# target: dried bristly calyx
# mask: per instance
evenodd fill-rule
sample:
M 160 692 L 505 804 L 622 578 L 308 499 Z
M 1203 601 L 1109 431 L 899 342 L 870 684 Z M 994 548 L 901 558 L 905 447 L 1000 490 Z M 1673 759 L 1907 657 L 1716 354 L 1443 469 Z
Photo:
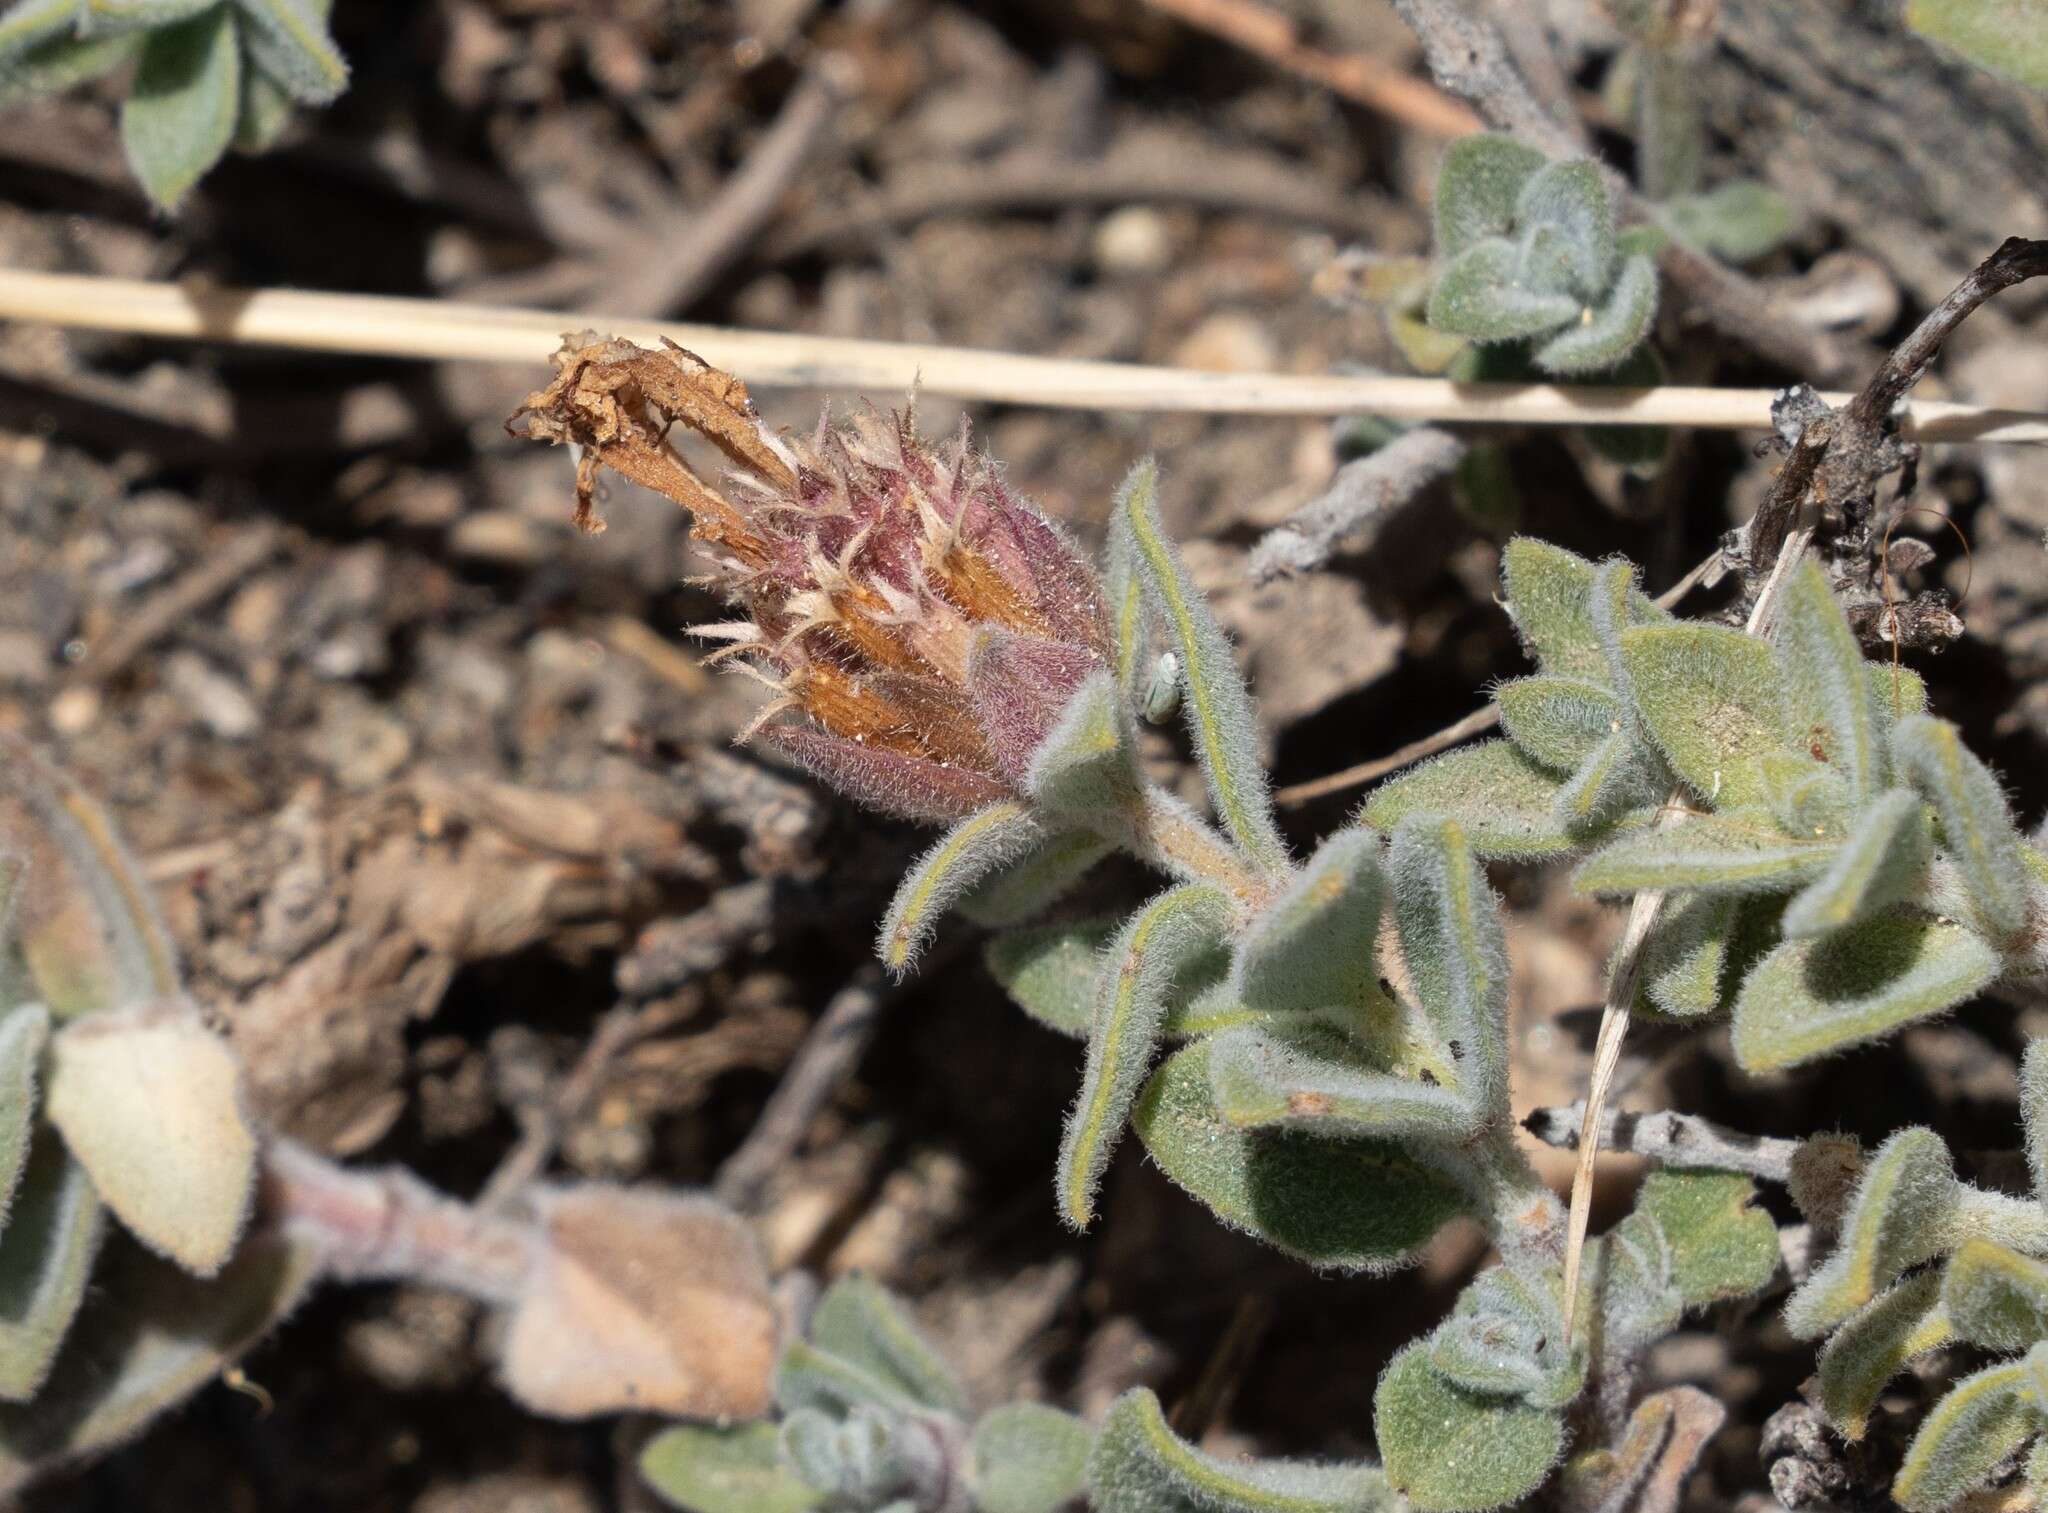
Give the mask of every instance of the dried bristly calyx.
M 170 211 L 231 147 L 259 151 L 279 139 L 295 106 L 329 104 L 347 85 L 348 69 L 328 30 L 330 0 L 20 0 L 0 18 L 0 103 L 60 90 L 134 64 L 134 77 L 121 111 L 121 135 L 132 171 L 158 206 Z

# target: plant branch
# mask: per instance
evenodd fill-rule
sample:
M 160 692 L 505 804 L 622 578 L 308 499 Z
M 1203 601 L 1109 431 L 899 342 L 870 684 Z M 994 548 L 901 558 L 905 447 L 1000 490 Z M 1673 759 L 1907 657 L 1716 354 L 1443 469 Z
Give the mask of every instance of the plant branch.
M 1283 575 L 1310 570 L 1327 561 L 1339 539 L 1362 529 L 1376 531 L 1388 515 L 1410 501 L 1428 485 L 1454 471 L 1468 451 L 1465 441 L 1437 427 L 1422 427 L 1403 434 L 1371 454 L 1349 462 L 1337 471 L 1326 491 L 1267 534 L 1254 547 L 1248 567 L 1252 581 L 1262 583 Z
M 1568 1343 L 1575 1325 L 1579 1276 L 1589 1220 L 1594 1176 L 1607 1098 L 1611 1091 L 1645 963 L 1645 947 L 1662 913 L 1667 894 L 1659 889 L 1635 893 L 1621 939 L 1614 951 L 1584 1108 L 1584 1121 L 1592 1134 L 1580 1142 L 1571 1195 L 1564 1270 L 1565 1334 Z M 1812 530 L 1803 528 L 1787 538 L 1748 617 L 1745 628 L 1751 635 L 1767 635 L 1791 571 L 1812 541 Z M 1662 809 L 1658 828 L 1669 828 L 1689 818 L 1683 788 L 1674 788 Z
M 1599 1141 L 1609 1151 L 1642 1156 L 1664 1167 L 1731 1170 L 1782 1184 L 1790 1181 L 1792 1160 L 1801 1148 L 1801 1141 L 1777 1137 L 1757 1136 L 1730 1129 L 1694 1115 L 1670 1111 L 1631 1113 L 1608 1109 L 1601 1116 Z M 1536 1109 L 1524 1121 L 1524 1128 L 1543 1144 L 1568 1150 L 1579 1149 L 1587 1105 L 1582 1101 L 1570 1105 Z
M 1774 391 L 1665 385 L 1640 389 L 1550 384 L 1460 384 L 1441 379 L 1355 375 L 1237 374 L 1022 355 L 946 346 L 837 338 L 622 317 L 601 312 L 553 312 L 411 298 L 247 289 L 0 269 L 0 318 L 166 338 L 441 361 L 544 362 L 569 329 L 594 329 L 648 346 L 669 339 L 757 386 L 923 392 L 973 400 L 1087 410 L 1329 416 L 1369 413 L 1392 419 L 1502 425 L 1662 425 L 1737 431 L 1769 431 Z M 2048 413 L 2004 411 L 1964 404 L 1918 402 L 1902 421 L 1903 434 L 1922 441 L 2048 443 Z
M 402 1168 L 369 1173 L 348 1170 L 295 1143 L 279 1139 L 266 1147 L 262 1172 L 262 1206 L 265 1218 L 289 1239 L 315 1248 L 327 1275 L 348 1281 L 413 1280 L 429 1282 L 500 1306 L 517 1300 L 538 1246 L 531 1227 L 509 1217 L 482 1211 L 433 1190 Z

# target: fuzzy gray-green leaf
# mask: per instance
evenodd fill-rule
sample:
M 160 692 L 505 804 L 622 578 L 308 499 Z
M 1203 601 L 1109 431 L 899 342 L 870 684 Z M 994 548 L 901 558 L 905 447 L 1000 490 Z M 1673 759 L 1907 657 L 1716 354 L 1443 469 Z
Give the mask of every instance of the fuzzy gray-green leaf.
M 1458 1093 L 1484 1117 L 1505 1117 L 1508 1095 L 1506 1067 L 1508 967 L 1501 912 L 1463 827 L 1457 820 L 1425 815 L 1402 821 L 1392 838 L 1388 867 L 1397 932 L 1415 998 L 1432 1022 L 1442 1043 L 1463 1046 Z
M 653 1437 L 642 1449 L 637 1463 L 642 1477 L 668 1504 L 690 1513 L 804 1513 L 822 1502 L 822 1494 L 784 1471 L 777 1455 L 777 1428 L 766 1422 L 728 1428 L 691 1424 L 671 1426 Z
M 1549 162 L 1541 151 L 1502 135 L 1476 134 L 1458 139 L 1447 148 L 1438 172 L 1433 208 L 1436 253 L 1451 258 L 1485 238 L 1505 235 L 1514 225 L 1517 204 L 1524 187 Z
M 1910 29 L 1997 75 L 2038 90 L 2048 90 L 2048 37 L 2041 33 L 2038 11 L 2030 0 L 1909 0 L 1904 17 Z
M 1657 268 L 1651 258 L 1638 254 L 1625 259 L 1613 283 L 1597 305 L 1587 306 L 1563 331 L 1537 347 L 1532 360 L 1545 371 L 1568 375 L 1599 374 L 1617 366 L 1644 341 L 1654 320 L 1658 296 Z
M 1017 1402 L 993 1409 L 975 1424 L 972 1439 L 977 1513 L 1057 1513 L 1071 1504 L 1084 1490 L 1094 1431 L 1076 1416 L 1039 1404 Z
M 1233 957 L 1231 992 L 1246 1006 L 1259 1012 L 1366 1006 L 1380 999 L 1375 941 L 1385 888 L 1375 834 L 1354 827 L 1332 835 L 1245 930 Z
M 1029 1017 L 1062 1034 L 1085 1040 L 1092 1024 L 1099 954 L 1118 928 L 1114 920 L 1100 919 L 1014 930 L 992 938 L 985 948 L 984 959 L 990 974 Z
M 1656 890 L 1694 889 L 1727 894 L 1783 892 L 1822 873 L 1836 849 L 1826 843 L 1788 838 L 1766 813 L 1752 809 L 1698 816 L 1675 825 L 1629 832 L 1593 854 L 1574 872 L 1574 887 L 1583 892 L 1607 895 Z
M 1786 242 L 1796 227 L 1797 215 L 1791 202 L 1771 186 L 1755 180 L 1739 179 L 1720 184 L 1713 190 L 1680 198 L 1665 207 L 1664 220 L 1679 242 L 1731 263 L 1746 263 L 1765 256 Z
M 242 22 L 243 41 L 254 64 L 302 104 L 329 103 L 346 88 L 350 72 L 329 31 L 326 19 L 332 0 L 235 0 Z
M 914 1406 L 914 1399 L 897 1383 L 801 1339 L 792 1340 L 784 1349 L 775 1367 L 773 1390 L 775 1402 L 786 1416 L 807 1409 L 819 1409 L 836 1420 L 861 1405 L 901 1408 Z
M 173 209 L 196 182 L 217 163 L 232 141 L 240 106 L 240 74 L 243 63 L 232 12 L 223 5 L 151 34 L 144 47 L 131 89 L 121 111 L 121 135 L 132 170 L 155 202 L 164 209 Z
M 1608 286 L 1613 274 L 1614 225 L 1611 201 L 1597 165 L 1583 158 L 1548 163 L 1525 182 L 1516 202 L 1516 223 L 1524 227 L 1551 227 L 1559 237 L 1572 292 L 1584 299 L 1592 299 Z
M 1622 731 L 1623 708 L 1606 686 L 1581 679 L 1540 675 L 1508 681 L 1494 690 L 1505 733 L 1524 753 L 1543 765 L 1565 773 L 1574 771 L 1613 734 Z
M 1820 1357 L 1817 1374 L 1821 1405 L 1832 1423 L 1847 1439 L 1860 1439 L 1867 1428 L 1869 1415 L 1887 1383 L 1915 1357 L 1949 1344 L 1955 1336 L 1941 1302 L 1943 1272 L 1930 1269 L 1904 1277 L 1849 1317 L 1831 1334 Z
M 1846 836 L 1855 807 L 1854 796 L 1841 774 L 1803 752 L 1787 750 L 1764 753 L 1758 764 L 1763 806 L 1787 836 L 1833 842 Z
M 1715 1013 L 1726 1006 L 1731 964 L 1743 902 L 1738 896 L 1702 893 L 1666 904 L 1643 950 L 1641 984 L 1652 1009 L 1675 1018 L 1696 1018 Z
M 1987 1483 L 1997 1468 L 2040 1428 L 2040 1419 L 2023 1394 L 2027 1373 L 2024 1364 L 1994 1365 L 1957 1382 L 1928 1414 L 1907 1451 L 1892 1487 L 1893 1498 L 1909 1513 L 1940 1513 Z
M 1756 1185 L 1745 1175 L 1722 1171 L 1665 1169 L 1651 1173 L 1637 1198 L 1636 1213 L 1655 1221 L 1671 1247 L 1671 1278 L 1688 1308 L 1761 1293 L 1777 1272 L 1780 1256 L 1776 1227 L 1768 1214 L 1754 1206 Z
M 1786 1304 L 1786 1325 L 1797 1339 L 1817 1338 L 1864 1306 L 1906 1270 L 1942 1253 L 1952 1242 L 1962 1194 L 1945 1143 L 1930 1130 L 1915 1127 L 1896 1133 L 1875 1153 L 1866 1166 L 1841 1228 L 1835 1251 L 1800 1284 Z
M 1063 815 L 1115 814 L 1129 810 L 1137 798 L 1139 784 L 1130 714 L 1112 674 L 1105 670 L 1091 674 L 1078 686 L 1032 758 L 1025 785 L 1028 795 L 1046 812 Z
M 26 53 L 61 39 L 69 39 L 76 34 L 81 14 L 79 0 L 19 0 L 0 16 L 0 60 L 11 62 Z
M 133 61 L 139 54 L 146 39 L 141 34 L 77 37 L 61 33 L 18 54 L 0 47 L 0 107 L 32 97 L 53 95 L 105 75 Z M 59 0 L 64 7 L 75 7 L 75 0 Z
M 1858 816 L 1851 831 L 1822 872 L 1791 901 L 1784 914 L 1783 929 L 1788 936 L 1817 936 L 1868 919 L 1894 904 L 1915 896 L 1924 886 L 1932 851 L 1932 838 L 1919 794 L 1896 788 L 1878 797 Z
M 1474 1135 L 1481 1121 L 1480 1109 L 1454 1089 L 1392 1074 L 1376 1066 L 1343 1033 L 1317 1021 L 1284 1019 L 1224 1029 L 1209 1038 L 1209 1077 L 1217 1107 L 1232 1124 L 1242 1128 L 1291 1129 L 1320 1136 L 1456 1142 Z
M 1340 1270 L 1379 1271 L 1404 1263 L 1448 1221 L 1469 1208 L 1465 1195 L 1445 1178 L 1390 1143 L 1367 1140 L 1310 1140 L 1279 1132 L 1239 1130 L 1218 1110 L 1208 1080 L 1208 1047 L 1198 1042 L 1175 1053 L 1155 1074 L 1133 1114 L 1133 1124 L 1153 1158 L 1169 1178 L 1209 1206 L 1219 1219 L 1311 1264 Z
M 1658 756 L 1630 730 L 1612 732 L 1583 762 L 1557 794 L 1556 813 L 1561 823 L 1574 835 L 1590 837 L 1629 816 L 1649 813 L 1671 786 L 1671 776 Z
M 1861 648 L 1819 565 L 1809 559 L 1790 577 L 1772 636 L 1782 671 L 1785 736 L 1794 749 L 1807 752 L 1843 777 L 1857 799 L 1869 799 L 1890 782 L 1876 688 L 1866 674 Z
M 952 1370 L 926 1342 L 900 1304 L 876 1283 L 866 1277 L 851 1276 L 834 1283 L 820 1300 L 812 1316 L 808 1336 L 814 1346 L 860 1368 L 899 1391 L 908 1400 L 939 1411 L 957 1413 L 965 1407 L 965 1394 Z
M 1465 821 L 1474 851 L 1489 858 L 1534 859 L 1575 851 L 1585 841 L 1568 832 L 1555 814 L 1561 784 L 1556 777 L 1507 740 L 1491 740 L 1445 754 L 1423 764 L 1375 790 L 1360 813 L 1364 823 L 1388 834 L 1408 815 L 1453 814 Z
M 1431 288 L 1426 313 L 1431 328 L 1483 342 L 1500 342 L 1540 335 L 1576 319 L 1580 306 L 1571 295 L 1525 287 L 1520 281 L 1518 250 L 1505 239 L 1494 238 L 1479 242 L 1448 261 Z
M 1739 1062 L 1752 1072 L 1792 1066 L 1890 1033 L 1908 1023 L 1946 1010 L 1974 996 L 1999 974 L 1999 954 L 1979 936 L 1961 927 L 1921 917 L 1885 914 L 1822 937 L 1788 940 L 1771 950 L 1747 977 L 1734 1009 L 1733 1042 Z
M 81 1305 L 104 1232 L 103 1212 L 88 1177 L 50 1130 L 40 1129 L 0 1240 L 0 1401 L 25 1402 L 38 1392 Z
M 1226 1460 L 1205 1454 L 1173 1433 L 1155 1394 L 1143 1387 L 1129 1390 L 1114 1403 L 1105 1418 L 1089 1460 L 1088 1483 L 1094 1508 L 1117 1513 L 1374 1513 L 1395 1504 L 1380 1469 L 1365 1463 L 1334 1464 L 1279 1460 Z
M 1027 805 L 1007 800 L 989 806 L 960 821 L 920 858 L 897 890 L 880 930 L 876 952 L 890 971 L 900 974 L 908 970 L 929 940 L 939 920 L 970 888 L 1004 867 L 1028 857 L 1044 839 L 1044 831 Z
M 34 1124 L 38 1069 L 50 1033 L 49 1013 L 38 1004 L 15 1007 L 0 1022 L 0 1227 L 4 1225 L 27 1160 Z M 4 901 L 0 901 L 0 930 L 4 930 L 6 911 Z
M 1431 1368 L 1454 1385 L 1476 1393 L 1517 1397 L 1538 1408 L 1566 1408 L 1584 1387 L 1587 1353 L 1581 1348 L 1567 1348 L 1554 1278 L 1524 1276 L 1502 1264 L 1484 1270 L 1460 1296 L 1452 1315 L 1430 1334 L 1426 1342 Z
M 1426 1347 L 1418 1343 L 1399 1353 L 1380 1379 L 1375 1395 L 1375 1428 L 1389 1483 L 1425 1513 L 1480 1513 L 1518 1501 L 1544 1482 L 1564 1451 L 1565 1433 L 1562 1415 L 1509 1398 L 1475 1393 L 1451 1383 L 1431 1368 Z
M 1236 843 L 1259 867 L 1275 872 L 1286 864 L 1286 849 L 1275 822 L 1260 753 L 1256 713 L 1228 640 L 1164 530 L 1157 506 L 1157 465 L 1149 458 L 1136 465 L 1120 489 L 1111 523 L 1112 532 L 1125 534 L 1137 561 L 1148 601 L 1180 659 L 1190 729 L 1216 811 Z
M 1678 776 L 1706 801 L 1724 807 L 1753 801 L 1761 795 L 1756 768 L 1758 757 L 1781 746 L 1778 671 L 1769 645 L 1736 629 L 1699 623 L 1631 627 L 1620 634 L 1621 648 L 1637 709 L 1649 733 Z
M 1024 856 L 970 888 L 954 905 L 956 912 L 975 923 L 994 928 L 1019 925 L 1033 919 L 1071 890 L 1085 875 L 1114 849 L 1113 843 L 1088 831 L 1059 831 L 1046 836 Z
M 1095 1194 L 1160 1040 L 1171 994 L 1188 968 L 1213 950 L 1230 923 L 1233 903 L 1225 891 L 1208 884 L 1186 884 L 1162 894 L 1132 917 L 1105 948 L 1100 963 L 1082 1087 L 1063 1133 L 1056 1179 L 1059 1213 L 1073 1228 L 1086 1229 L 1093 1220 Z
M 1983 1239 L 1971 1239 L 1959 1247 L 1947 1265 L 1942 1295 L 1943 1303 L 1957 1336 L 2000 1353 L 2019 1353 L 2048 1337 L 2048 1264 Z
M 2048 1203 L 2048 1039 L 2038 1038 L 2029 1041 L 2021 1061 L 2019 1102 L 2025 1138 L 2025 1152 L 2036 1198 Z
M 1596 572 L 1595 564 L 1564 549 L 1530 536 L 1511 538 L 1503 552 L 1503 602 L 1526 649 L 1546 674 L 1604 686 L 1610 682 L 1607 659 L 1594 626 L 1589 603 Z
M 315 1278 L 322 1258 L 311 1248 L 262 1239 L 244 1245 L 219 1276 L 201 1281 L 148 1254 L 113 1232 L 100 1265 L 93 1304 L 77 1321 L 49 1379 L 31 1403 L 0 1409 L 0 1488 L 17 1489 L 25 1480 L 134 1438 L 145 1425 L 212 1380 L 295 1305 Z
M 2016 936 L 2028 925 L 2031 888 L 2019 838 L 2003 790 L 1988 768 L 1966 748 L 1954 724 L 1925 716 L 1913 716 L 1899 723 L 1893 743 L 1903 774 L 1933 805 L 1941 821 L 1943 846 L 1963 876 L 1970 903 L 1987 932 L 2000 941 Z

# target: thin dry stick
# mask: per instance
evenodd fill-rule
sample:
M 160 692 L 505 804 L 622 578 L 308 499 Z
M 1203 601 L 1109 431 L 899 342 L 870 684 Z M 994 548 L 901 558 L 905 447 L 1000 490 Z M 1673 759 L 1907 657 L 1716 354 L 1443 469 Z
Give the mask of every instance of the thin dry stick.
M 1230 42 L 1288 72 L 1310 80 L 1339 95 L 1417 129 L 1443 137 L 1463 136 L 1482 129 L 1483 123 L 1470 110 L 1431 84 L 1361 53 L 1328 53 L 1301 42 L 1292 19 L 1246 0 L 1144 0 L 1152 8 Z
M 781 200 L 832 126 L 853 86 L 851 62 L 833 53 L 822 56 L 792 92 L 776 118 L 745 159 L 701 210 L 683 220 L 677 233 L 656 239 L 661 250 L 617 286 L 614 296 L 622 310 L 652 317 L 685 308 L 736 261 L 773 218 Z
M 1416 497 L 1428 484 L 1455 471 L 1467 454 L 1467 443 L 1445 430 L 1426 426 L 1407 431 L 1382 447 L 1339 468 L 1326 491 L 1269 532 L 1253 547 L 1248 570 L 1254 583 L 1318 567 L 1328 559 L 1339 540 L 1366 530 L 1375 534 L 1387 517 Z M 1370 546 L 1370 535 L 1360 549 Z
M 1497 726 L 1500 717 L 1498 706 L 1491 703 L 1459 720 L 1388 755 L 1311 780 L 1274 790 L 1274 800 L 1282 806 L 1294 806 L 1347 788 L 1358 787 L 1438 753 Z M 1667 609 L 1679 601 L 1697 585 L 1717 581 L 1722 566 L 1718 551 L 1705 558 L 1655 600 Z
M 1772 390 L 1671 386 L 1632 388 L 1535 384 L 1460 384 L 1441 379 L 1343 375 L 1233 374 L 1010 354 L 947 346 L 831 338 L 639 319 L 592 312 L 560 313 L 406 298 L 242 289 L 0 270 L 0 317 L 168 338 L 412 358 L 540 364 L 556 349 L 564 332 L 591 328 L 648 345 L 668 339 L 759 386 L 926 392 L 971 400 L 1092 410 L 1317 416 L 1371 413 L 1394 419 L 1517 425 L 1662 425 L 1738 431 L 1771 430 Z M 1917 400 L 1902 421 L 1904 435 L 1919 442 L 2048 442 L 2048 414 Z
M 1327 179 L 1290 167 L 1275 155 L 1221 152 L 1190 142 L 1176 151 L 1117 149 L 1094 159 L 1026 147 L 981 163 L 922 164 L 884 183 L 876 195 L 850 205 L 822 206 L 763 239 L 759 256 L 770 263 L 792 259 L 842 243 L 864 243 L 883 231 L 941 216 L 1149 204 L 1176 204 L 1317 226 L 1350 238 L 1368 239 L 1385 225 L 1390 202 L 1369 190 L 1336 190 Z

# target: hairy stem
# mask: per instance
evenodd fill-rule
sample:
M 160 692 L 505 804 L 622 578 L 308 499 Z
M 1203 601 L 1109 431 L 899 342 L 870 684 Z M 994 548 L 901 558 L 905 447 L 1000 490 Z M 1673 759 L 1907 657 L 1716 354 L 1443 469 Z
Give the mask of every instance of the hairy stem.
M 1607 1150 L 1642 1156 L 1667 1168 L 1730 1170 L 1782 1184 L 1790 1180 L 1792 1162 L 1804 1142 L 1780 1137 L 1755 1136 L 1721 1126 L 1700 1117 L 1669 1110 L 1638 1114 L 1608 1109 L 1600 1120 L 1599 1139 Z M 1578 1150 L 1585 1124 L 1586 1104 L 1581 1101 L 1568 1106 L 1537 1109 L 1524 1120 L 1524 1128 L 1544 1144 L 1570 1150 Z
M 1174 876 L 1216 883 L 1250 906 L 1262 901 L 1270 894 L 1270 885 L 1228 841 L 1180 802 L 1155 785 L 1145 785 L 1124 827 L 1103 834 L 1146 862 Z
M 262 1175 L 262 1207 L 267 1220 L 291 1240 L 317 1249 L 327 1275 L 350 1281 L 407 1280 L 428 1282 L 495 1305 L 516 1302 L 537 1248 L 532 1230 L 520 1220 L 475 1209 L 436 1191 L 400 1169 L 371 1172 L 350 1171 L 291 1141 L 277 1140 L 266 1149 Z

